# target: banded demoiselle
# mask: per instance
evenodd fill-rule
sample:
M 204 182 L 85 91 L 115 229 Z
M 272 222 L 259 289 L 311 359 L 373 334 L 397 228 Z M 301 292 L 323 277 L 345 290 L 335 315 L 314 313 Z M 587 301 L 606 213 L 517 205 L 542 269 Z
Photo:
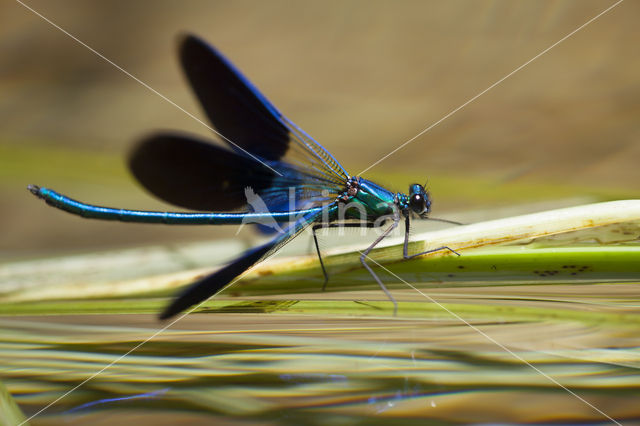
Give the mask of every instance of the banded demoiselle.
M 183 38 L 179 50 L 181 64 L 189 82 L 216 131 L 229 145 L 230 149 L 215 145 L 192 135 L 177 133 L 161 133 L 146 138 L 133 150 L 129 163 L 132 173 L 145 188 L 159 198 L 174 205 L 203 213 L 143 211 L 102 207 L 79 202 L 47 188 L 30 185 L 28 190 L 56 208 L 87 218 L 128 222 L 176 224 L 234 224 L 267 221 L 289 225 L 269 242 L 250 250 L 220 269 L 190 285 L 160 315 L 160 319 L 167 319 L 216 294 L 246 270 L 275 251 L 310 225 L 326 286 L 328 277 L 319 249 L 316 230 L 322 227 L 386 227 L 370 246 L 361 253 L 360 261 L 394 305 L 394 316 L 397 312 L 397 302 L 366 261 L 368 253 L 396 228 L 402 218 L 405 222 L 404 258 L 409 259 L 429 252 L 408 255 L 408 243 L 411 217 L 427 219 L 432 204 L 428 193 L 420 183 L 410 185 L 408 194 L 392 192 L 368 180 L 350 175 L 328 151 L 282 114 L 217 50 L 192 34 Z M 266 207 L 266 211 L 256 211 L 247 201 L 247 188 L 260 198 Z M 446 246 L 428 252 L 445 249 L 454 252 Z

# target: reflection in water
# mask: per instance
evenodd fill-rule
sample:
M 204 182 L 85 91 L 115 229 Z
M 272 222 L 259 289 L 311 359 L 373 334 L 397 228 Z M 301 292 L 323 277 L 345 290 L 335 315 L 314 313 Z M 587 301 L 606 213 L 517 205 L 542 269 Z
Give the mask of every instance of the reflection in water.
M 423 397 L 433 394 L 422 392 L 422 386 L 418 383 L 411 386 L 409 384 L 410 381 L 408 377 L 405 377 L 405 385 L 402 390 L 398 390 L 392 395 L 378 395 L 369 397 L 368 404 L 373 405 L 376 409 L 376 413 L 380 413 L 394 407 L 398 401 L 414 398 Z M 431 401 L 431 406 L 435 407 L 434 401 Z
M 326 380 L 333 381 L 346 381 L 347 379 L 346 375 L 334 374 L 315 373 L 311 374 L 280 374 L 279 376 L 283 381 L 297 383 L 305 383 L 311 381 L 322 381 Z
M 97 405 L 106 404 L 112 402 L 116 402 L 128 400 L 139 399 L 145 399 L 154 398 L 158 396 L 167 392 L 171 388 L 167 388 L 159 390 L 141 394 L 126 396 L 110 398 L 105 398 L 83 404 L 66 411 L 62 414 L 71 414 L 78 411 L 84 410 L 88 408 L 93 407 Z
M 602 422 L 606 418 L 446 313 L 416 317 L 370 317 L 284 314 L 276 313 L 223 313 L 191 315 L 100 374 L 36 418 L 41 420 L 83 422 L 156 423 L 159 418 L 169 422 L 251 421 L 301 423 L 312 417 L 317 424 L 333 424 L 337 422 L 412 419 L 417 423 L 429 420 L 454 424 L 507 422 L 552 423 Z M 640 418 L 637 402 L 639 323 L 630 306 L 637 302 L 637 283 L 600 286 L 539 286 L 486 289 L 451 289 L 447 297 L 433 290 L 432 295 L 475 326 L 618 421 Z M 24 317 L 4 318 L 0 326 L 3 340 L 0 356 L 0 375 L 28 417 L 121 355 L 159 327 L 152 315 L 104 315 L 94 316 Z M 476 302 L 489 310 L 475 309 Z

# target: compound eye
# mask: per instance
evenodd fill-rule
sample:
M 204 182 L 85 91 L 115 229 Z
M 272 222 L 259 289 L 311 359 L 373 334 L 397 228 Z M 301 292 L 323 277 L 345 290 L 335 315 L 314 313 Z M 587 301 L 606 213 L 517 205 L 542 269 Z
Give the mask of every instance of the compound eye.
M 409 203 L 412 210 L 416 213 L 421 214 L 425 212 L 426 208 L 426 202 L 425 198 L 423 194 L 416 193 L 411 196 Z

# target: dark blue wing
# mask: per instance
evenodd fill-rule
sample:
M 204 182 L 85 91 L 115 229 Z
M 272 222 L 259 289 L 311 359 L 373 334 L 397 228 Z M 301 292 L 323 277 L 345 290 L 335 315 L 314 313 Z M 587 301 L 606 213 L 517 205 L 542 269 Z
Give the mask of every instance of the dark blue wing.
M 239 147 L 265 160 L 279 160 L 289 148 L 289 131 L 279 120 L 280 113 L 270 103 L 231 63 L 212 47 L 195 36 L 187 35 L 180 45 L 180 60 L 184 71 L 210 122 L 223 136 L 234 150 L 240 151 Z
M 160 319 L 167 319 L 203 301 L 216 294 L 230 284 L 241 274 L 258 262 L 263 259 L 293 238 L 308 226 L 320 219 L 323 215 L 323 211 L 308 213 L 289 226 L 286 230 L 271 241 L 265 244 L 250 250 L 217 271 L 193 283 L 168 305 L 160 315 Z M 334 212 L 337 206 L 326 206 L 326 213 Z
M 278 161 L 258 162 L 249 157 L 186 134 L 172 133 L 162 133 L 145 138 L 136 146 L 129 159 L 129 166 L 136 179 L 150 192 L 157 197 L 172 204 L 192 210 L 210 211 L 261 211 L 261 202 L 265 211 L 278 212 L 319 206 L 328 201 L 335 199 L 343 187 L 322 176 L 317 170 Z M 254 194 L 260 196 L 258 200 L 252 199 Z
M 259 193 L 272 185 L 275 172 L 250 158 L 190 135 L 174 133 L 152 135 L 143 140 L 136 146 L 129 159 L 129 167 L 135 177 L 150 193 L 167 202 L 187 209 L 205 211 L 230 211 L 239 209 L 247 203 L 244 191 L 247 186 Z
M 295 156 L 301 164 L 321 171 L 326 178 L 331 178 L 337 182 L 344 182 L 349 176 L 339 163 L 319 144 L 292 122 L 280 113 L 258 90 L 251 82 L 247 79 L 217 50 L 202 40 L 192 35 L 187 35 L 182 41 L 180 48 L 180 59 L 185 73 L 195 93 L 203 107 L 210 121 L 234 150 L 270 161 L 282 160 L 285 154 Z
M 131 155 L 129 165 L 134 175 L 150 193 L 168 202 L 188 209 L 208 211 L 256 211 L 256 206 L 248 199 L 253 194 L 258 195 L 264 209 L 277 212 L 303 208 L 317 207 L 325 202 L 334 200 L 343 189 L 348 175 L 335 159 L 320 145 L 284 116 L 225 58 L 211 46 L 194 36 L 185 36 L 180 47 L 180 60 L 190 83 L 210 120 L 234 150 L 227 150 L 192 136 L 177 134 L 159 134 L 143 140 Z

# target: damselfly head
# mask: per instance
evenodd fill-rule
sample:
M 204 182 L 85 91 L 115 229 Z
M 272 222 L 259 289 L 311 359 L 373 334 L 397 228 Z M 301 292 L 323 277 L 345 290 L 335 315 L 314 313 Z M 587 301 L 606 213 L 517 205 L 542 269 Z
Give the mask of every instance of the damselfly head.
M 419 184 L 412 184 L 409 188 L 409 206 L 412 212 L 413 212 L 422 218 L 426 218 L 430 211 L 431 201 L 427 192 L 423 186 Z

